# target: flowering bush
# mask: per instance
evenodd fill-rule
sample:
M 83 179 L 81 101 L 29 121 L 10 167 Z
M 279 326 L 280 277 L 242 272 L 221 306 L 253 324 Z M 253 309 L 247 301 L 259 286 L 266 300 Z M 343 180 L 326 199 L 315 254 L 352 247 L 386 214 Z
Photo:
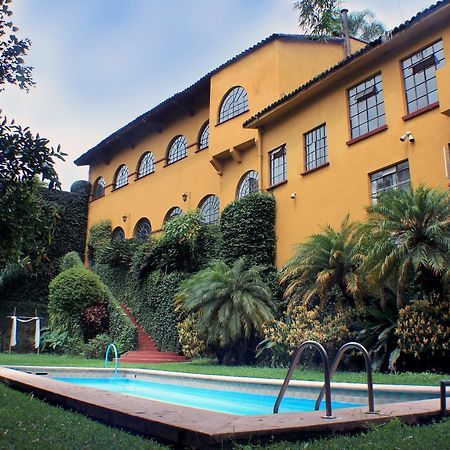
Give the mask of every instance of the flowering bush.
M 450 349 L 450 301 L 443 301 L 435 297 L 429 300 L 425 299 L 421 300 L 417 300 L 400 310 L 400 314 L 397 327 L 398 343 L 401 350 L 406 356 L 417 358 L 420 364 L 426 362 L 433 361 L 433 366 L 446 369 L 446 371 L 449 367 Z
M 206 346 L 204 340 L 201 339 L 196 329 L 195 324 L 195 317 L 192 315 L 188 315 L 184 320 L 177 324 L 177 328 L 179 336 L 179 341 L 182 348 L 183 354 L 188 358 L 192 358 L 197 357 L 204 356 L 206 352 Z
M 339 311 L 332 314 L 325 314 L 320 307 L 309 308 L 305 305 L 296 305 L 289 308 L 286 314 L 285 321 L 274 321 L 266 323 L 263 328 L 263 334 L 266 342 L 270 342 L 276 344 L 275 348 L 279 349 L 281 344 L 285 344 L 288 354 L 292 354 L 305 340 L 314 340 L 324 345 L 327 350 L 333 353 L 345 342 L 350 341 L 354 334 L 349 330 L 349 322 L 352 316 L 344 311 Z

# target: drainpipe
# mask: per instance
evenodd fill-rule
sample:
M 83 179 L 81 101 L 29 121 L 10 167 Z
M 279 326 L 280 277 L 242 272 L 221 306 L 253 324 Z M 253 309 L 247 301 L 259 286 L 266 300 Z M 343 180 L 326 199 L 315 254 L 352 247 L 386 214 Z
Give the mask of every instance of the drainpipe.
M 257 154 L 259 165 L 259 182 L 260 186 L 259 190 L 262 192 L 264 188 L 263 161 L 262 141 L 263 133 L 263 127 L 259 128 L 258 126 L 257 152 Z
M 349 34 L 348 13 L 348 9 L 342 9 L 341 12 L 341 18 L 343 30 L 344 40 L 344 49 L 345 57 L 347 57 L 351 55 L 350 37 Z

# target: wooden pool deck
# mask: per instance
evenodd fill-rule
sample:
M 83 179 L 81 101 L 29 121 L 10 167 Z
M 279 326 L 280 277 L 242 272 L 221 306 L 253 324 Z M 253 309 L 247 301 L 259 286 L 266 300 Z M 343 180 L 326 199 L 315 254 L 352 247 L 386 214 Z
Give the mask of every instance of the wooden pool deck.
M 330 434 L 363 430 L 373 424 L 381 424 L 395 417 L 410 424 L 432 419 L 440 416 L 440 403 L 438 399 L 376 405 L 377 415 L 366 414 L 367 407 L 339 409 L 334 411 L 335 419 L 323 419 L 323 411 L 296 413 L 286 413 L 274 415 L 246 416 L 233 415 L 165 403 L 142 398 L 115 393 L 54 380 L 45 376 L 37 376 L 0 366 L 0 381 L 23 392 L 30 392 L 50 403 L 74 410 L 112 426 L 117 426 L 146 436 L 158 438 L 161 442 L 196 448 L 227 448 L 227 442 L 256 442 L 274 439 L 300 439 Z

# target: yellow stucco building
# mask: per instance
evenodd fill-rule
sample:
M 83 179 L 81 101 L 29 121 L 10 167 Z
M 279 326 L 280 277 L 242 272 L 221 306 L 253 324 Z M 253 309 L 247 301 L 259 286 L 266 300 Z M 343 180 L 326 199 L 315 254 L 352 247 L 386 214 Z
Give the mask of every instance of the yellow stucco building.
M 349 211 L 354 220 L 364 219 L 366 209 L 381 191 L 392 188 L 423 184 L 447 190 L 449 180 L 450 98 L 450 2 L 446 0 L 426 10 L 368 45 L 351 39 L 352 56 L 345 57 L 342 38 L 320 41 L 304 36 L 275 34 L 255 45 L 206 75 L 191 86 L 140 116 L 79 157 L 75 164 L 90 166 L 89 177 L 92 187 L 88 218 L 88 227 L 104 219 L 111 219 L 115 235 L 130 238 L 159 231 L 166 219 L 183 211 L 200 207 L 207 223 L 217 222 L 221 211 L 227 204 L 245 194 L 256 190 L 272 192 L 276 199 L 277 265 L 282 265 L 293 253 L 293 246 L 328 223 L 336 227 Z

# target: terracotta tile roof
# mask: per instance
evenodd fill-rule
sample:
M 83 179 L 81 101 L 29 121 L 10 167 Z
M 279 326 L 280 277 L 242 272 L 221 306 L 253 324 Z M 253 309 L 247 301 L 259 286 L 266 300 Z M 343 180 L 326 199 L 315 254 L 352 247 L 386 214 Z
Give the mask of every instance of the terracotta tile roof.
M 107 137 L 94 147 L 87 151 L 74 161 L 77 166 L 90 164 L 95 157 L 102 153 L 101 151 L 118 138 L 142 125 L 145 121 L 149 121 L 166 108 L 172 106 L 175 102 L 180 101 L 188 97 L 193 93 L 208 84 L 212 76 L 224 68 L 239 60 L 245 56 L 266 45 L 276 40 L 291 41 L 302 41 L 306 42 L 317 41 L 316 37 L 304 35 L 275 33 L 253 45 L 206 74 L 197 81 L 182 91 L 175 94 L 148 111 L 139 116 L 118 130 Z M 337 37 L 329 37 L 327 41 L 341 43 L 343 38 Z
M 420 12 L 384 35 L 370 42 L 364 47 L 318 75 L 289 93 L 277 100 L 260 111 L 244 122 L 243 126 L 247 127 L 267 113 L 286 102 L 300 93 L 305 91 L 325 78 L 346 66 L 351 62 L 364 56 L 374 48 L 380 46 L 388 39 L 409 28 L 426 17 L 449 4 L 450 0 L 442 0 Z

